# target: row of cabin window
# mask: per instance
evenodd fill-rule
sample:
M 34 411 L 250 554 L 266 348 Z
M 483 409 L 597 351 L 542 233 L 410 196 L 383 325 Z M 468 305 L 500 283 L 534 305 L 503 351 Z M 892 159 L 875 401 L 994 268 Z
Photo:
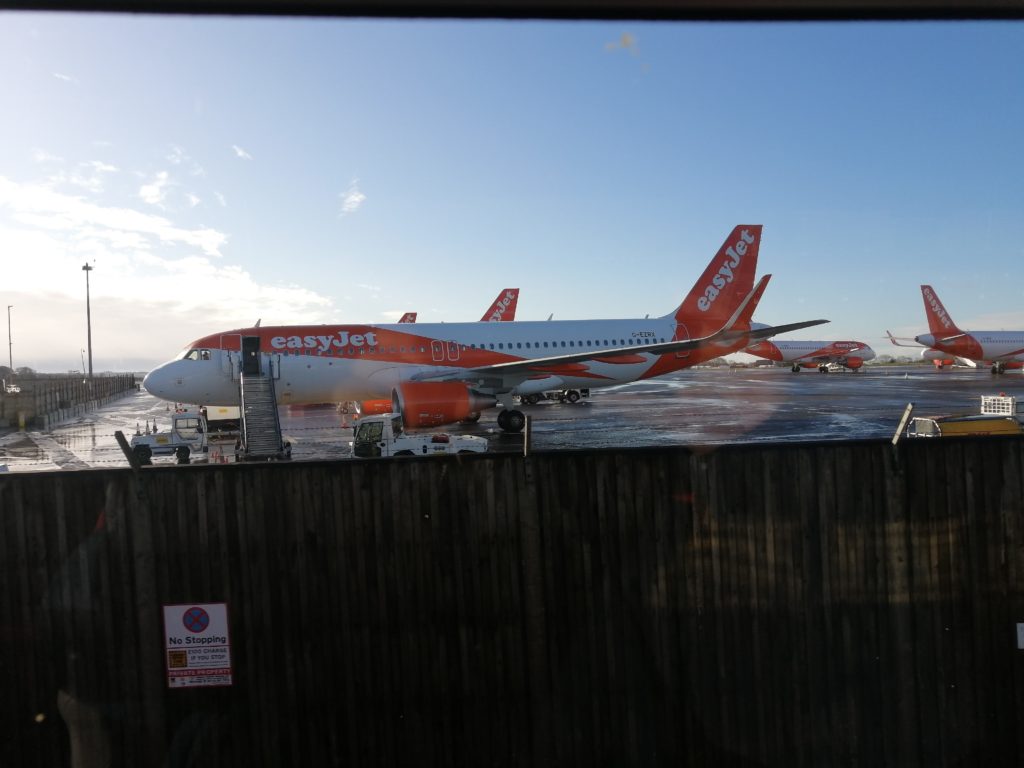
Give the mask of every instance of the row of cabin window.
M 531 349 L 567 347 L 591 347 L 599 342 L 589 340 L 576 342 L 572 341 L 549 342 L 534 342 L 516 342 L 515 349 Z M 500 342 L 498 343 L 459 345 L 460 349 L 464 351 L 468 349 L 513 350 L 513 342 L 507 344 Z M 655 343 L 664 343 L 665 339 L 651 339 L 623 340 L 619 339 L 619 346 L 635 345 L 639 346 Z M 284 351 L 280 354 L 296 356 L 314 356 L 314 351 L 309 349 L 298 351 Z M 371 347 L 359 349 L 359 355 L 368 353 L 375 354 L 380 348 L 382 353 L 389 352 L 384 348 Z M 415 353 L 417 348 L 413 347 L 407 348 L 403 346 L 398 348 L 398 353 Z M 347 347 L 347 355 L 356 355 L 355 348 Z M 608 340 L 602 341 L 605 347 L 613 346 L 616 340 L 612 339 L 610 345 Z M 427 349 L 421 346 L 417 350 L 421 353 L 426 353 Z M 390 347 L 390 354 L 396 354 L 396 347 Z

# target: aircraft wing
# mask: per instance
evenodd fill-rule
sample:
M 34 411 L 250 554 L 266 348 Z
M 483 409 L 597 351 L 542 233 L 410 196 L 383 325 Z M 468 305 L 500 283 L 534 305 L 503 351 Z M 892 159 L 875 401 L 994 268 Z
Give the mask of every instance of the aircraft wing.
M 607 349 L 596 349 L 576 353 L 506 362 L 466 369 L 447 369 L 443 371 L 425 373 L 412 378 L 420 380 L 459 379 L 521 373 L 523 377 L 539 373 L 557 373 L 556 367 L 616 357 L 644 354 L 658 355 L 698 349 L 717 344 L 727 346 L 739 339 L 746 336 L 759 340 L 774 335 L 830 322 L 826 320 L 813 320 L 779 326 L 770 326 L 754 331 L 736 330 L 726 327 L 706 337 L 653 344 Z

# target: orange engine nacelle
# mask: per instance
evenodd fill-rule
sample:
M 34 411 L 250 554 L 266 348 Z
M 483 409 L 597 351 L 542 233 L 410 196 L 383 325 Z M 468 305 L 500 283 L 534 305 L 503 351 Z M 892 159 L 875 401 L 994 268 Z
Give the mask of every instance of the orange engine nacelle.
M 360 415 L 378 415 L 391 413 L 393 405 L 392 400 L 388 399 L 379 399 L 377 400 L 369 400 L 363 401 L 358 404 L 358 411 Z
M 401 414 L 404 425 L 410 428 L 441 425 L 457 422 L 467 418 L 472 414 L 496 405 L 496 398 L 478 393 L 459 382 L 423 382 L 401 384 L 393 390 L 392 401 L 392 411 Z
M 864 362 L 862 358 L 854 356 L 850 356 L 846 358 L 845 366 L 849 368 L 854 370 L 859 368 L 863 366 Z

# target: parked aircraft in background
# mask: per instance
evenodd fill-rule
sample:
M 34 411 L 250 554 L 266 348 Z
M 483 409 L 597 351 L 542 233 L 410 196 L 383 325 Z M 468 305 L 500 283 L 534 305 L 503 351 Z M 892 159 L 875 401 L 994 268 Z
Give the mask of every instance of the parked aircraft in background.
M 829 372 L 829 365 L 838 365 L 854 371 L 859 370 L 865 362 L 876 357 L 874 350 L 867 343 L 856 341 L 808 341 L 786 340 L 769 341 L 764 340 L 741 351 L 772 361 L 790 363 L 792 372 L 798 372 L 803 368 L 817 368 L 822 372 Z M 754 323 L 755 329 L 761 325 Z
M 922 284 L 921 290 L 930 332 L 916 336 L 913 340 L 916 344 L 903 344 L 899 341 L 906 341 L 886 332 L 891 342 L 898 346 L 923 346 L 922 357 L 932 360 L 939 368 L 955 359 L 963 359 L 973 366 L 990 365 L 992 374 L 1000 374 L 1011 368 L 1020 368 L 1024 363 L 1024 331 L 963 331 L 955 324 L 931 286 Z
M 502 291 L 481 318 L 481 322 L 514 321 L 519 292 L 519 288 L 507 288 Z M 415 323 L 417 318 L 417 312 L 406 312 L 398 322 L 403 323 Z
M 677 309 L 659 318 L 647 319 L 372 325 L 268 326 L 213 333 L 190 344 L 177 358 L 151 371 L 144 380 L 145 389 L 159 398 L 179 402 L 237 406 L 239 399 L 238 374 L 245 349 L 245 364 L 273 376 L 278 404 L 334 402 L 391 398 L 394 412 L 400 413 L 407 427 L 433 426 L 478 418 L 481 411 L 500 405 L 498 423 L 503 430 L 517 432 L 525 425 L 525 415 L 512 409 L 513 397 L 559 389 L 606 387 L 667 374 L 742 349 L 774 335 L 828 322 L 816 320 L 751 330 L 750 318 L 770 279 L 767 274 L 754 286 L 762 225 L 736 226 Z

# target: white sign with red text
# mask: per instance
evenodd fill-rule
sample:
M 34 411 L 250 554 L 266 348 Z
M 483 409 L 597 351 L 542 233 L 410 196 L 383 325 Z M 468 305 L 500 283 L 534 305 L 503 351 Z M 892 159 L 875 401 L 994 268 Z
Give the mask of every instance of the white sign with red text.
M 163 605 L 165 633 L 165 653 L 169 688 L 181 688 L 232 685 L 232 672 L 227 607 L 226 603 Z

